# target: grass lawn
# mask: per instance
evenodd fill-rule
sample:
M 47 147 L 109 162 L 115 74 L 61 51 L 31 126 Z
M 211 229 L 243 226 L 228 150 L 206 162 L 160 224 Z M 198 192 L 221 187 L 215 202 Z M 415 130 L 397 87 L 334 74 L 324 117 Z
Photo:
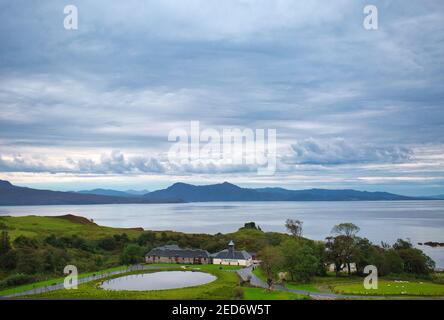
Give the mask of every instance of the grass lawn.
M 57 278 L 55 279 L 51 279 L 23 285 L 17 286 L 17 287 L 0 290 L 0 296 L 8 295 L 25 291 L 31 290 L 37 288 L 63 283 L 64 278 Z M 79 279 L 90 276 L 94 274 L 99 275 L 103 273 L 111 272 L 116 271 L 127 268 L 127 266 L 117 266 L 119 267 L 114 267 L 94 272 L 83 273 L 79 275 Z
M 308 297 L 303 295 L 295 294 L 290 292 L 278 291 L 270 291 L 265 289 L 259 288 L 247 287 L 243 287 L 244 295 L 244 300 L 300 300 L 311 299 Z
M 299 284 L 288 282 L 285 285 L 285 287 L 290 289 L 301 290 L 305 291 L 312 292 L 316 293 L 321 291 L 317 286 L 316 284 L 312 283 L 303 284 Z
M 260 267 L 256 267 L 252 272 L 255 276 L 262 280 L 262 281 L 267 282 L 267 278 L 263 271 Z
M 152 266 L 167 267 L 171 267 L 175 268 L 176 267 L 180 268 L 185 267 L 189 269 L 201 269 L 206 271 L 211 270 L 238 270 L 242 268 L 241 266 L 218 265 L 210 264 L 205 265 L 181 264 L 161 263 L 157 263 L 155 264 L 149 264 Z
M 21 292 L 26 291 L 37 288 L 63 283 L 64 278 L 56 278 L 47 280 L 19 286 L 2 290 L 0 290 L 0 296 L 8 295 Z M 118 266 L 94 272 L 83 273 L 79 275 L 79 279 L 94 275 L 92 274 L 99 275 L 104 273 L 111 272 L 121 270 L 127 268 L 127 266 Z M 197 270 L 201 267 L 198 265 L 185 265 L 169 264 L 166 263 L 162 264 L 158 264 L 152 265 L 164 268 L 167 267 L 178 268 L 185 267 L 189 269 L 195 269 Z M 206 265 L 204 270 L 220 270 L 221 266 L 217 265 Z M 242 268 L 238 266 L 222 266 L 222 271 L 223 270 L 236 270 Z
M 193 300 L 200 299 L 207 299 L 216 300 L 233 298 L 233 290 L 238 284 L 238 277 L 236 273 L 218 269 L 219 266 L 209 265 L 199 265 L 200 271 L 211 273 L 217 277 L 217 280 L 204 285 L 179 289 L 148 291 L 114 291 L 101 289 L 99 286 L 104 280 L 123 276 L 123 274 L 81 284 L 77 290 L 60 290 L 29 296 L 33 298 L 48 298 L 55 299 L 59 298 L 80 299 L 189 299 Z M 184 270 L 176 265 L 171 265 L 171 268 L 162 268 L 129 273 L 125 274 L 149 273 L 153 272 L 171 270 Z
M 370 289 L 369 290 L 365 289 L 362 282 L 352 284 L 338 285 L 333 287 L 334 292 L 342 294 L 365 295 L 398 295 L 421 296 L 435 296 L 444 295 L 444 285 L 427 282 L 411 281 L 397 281 L 379 280 L 378 287 L 376 290 Z

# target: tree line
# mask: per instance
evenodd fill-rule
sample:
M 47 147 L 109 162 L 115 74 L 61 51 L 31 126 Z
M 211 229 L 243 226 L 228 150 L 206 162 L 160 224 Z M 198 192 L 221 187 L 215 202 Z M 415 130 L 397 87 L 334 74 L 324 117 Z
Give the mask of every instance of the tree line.
M 363 275 L 366 265 L 373 265 L 377 267 L 379 276 L 384 276 L 392 274 L 409 274 L 421 277 L 427 277 L 433 272 L 435 265 L 434 261 L 420 250 L 416 248 L 407 240 L 399 239 L 392 246 L 386 243 L 379 245 L 373 244 L 366 238 L 358 236 L 359 227 L 351 223 L 344 223 L 334 226 L 329 237 L 324 241 L 315 241 L 302 238 L 302 221 L 289 219 L 286 223 L 286 229 L 293 236 L 277 246 L 267 246 L 259 252 L 258 256 L 261 261 L 261 267 L 270 286 L 284 272 L 287 280 L 298 282 L 308 282 L 313 276 L 325 276 L 329 266 L 333 265 L 336 276 L 345 271 L 349 276 L 352 272 L 352 265 L 356 266 L 354 272 L 358 275 Z

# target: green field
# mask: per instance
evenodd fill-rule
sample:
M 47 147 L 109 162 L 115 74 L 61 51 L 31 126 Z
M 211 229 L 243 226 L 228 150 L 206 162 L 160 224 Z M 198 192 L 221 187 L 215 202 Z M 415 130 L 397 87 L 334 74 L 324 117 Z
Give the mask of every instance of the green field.
M 113 276 L 89 282 L 85 284 L 81 284 L 77 290 L 59 290 L 41 294 L 28 296 L 34 298 L 69 299 L 213 299 L 233 299 L 233 290 L 238 284 L 239 280 L 237 274 L 231 271 L 241 268 L 237 266 L 201 265 L 188 265 L 156 264 L 160 269 L 156 269 L 127 273 Z M 207 272 L 217 276 L 217 280 L 209 284 L 181 289 L 149 291 L 109 291 L 101 289 L 99 286 L 105 280 L 119 277 L 130 274 L 147 273 L 170 270 L 183 270 L 183 267 L 192 270 Z M 296 300 L 311 299 L 307 296 L 281 291 L 272 291 L 260 288 L 248 287 L 242 287 L 244 294 L 244 299 L 249 300 Z M 64 280 L 62 279 L 56 279 L 2 291 L 1 294 L 23 291 L 44 285 L 50 285 Z M 118 270 L 118 268 L 113 268 L 113 270 L 102 270 L 94 274 L 104 273 L 110 271 Z M 80 277 L 91 275 L 91 272 L 82 276 Z
M 50 279 L 29 284 L 23 285 L 8 289 L 0 290 L 0 296 L 9 295 L 26 291 L 47 286 L 55 285 L 56 284 L 63 283 L 64 278 L 60 278 Z M 79 275 L 79 279 L 94 275 L 99 275 L 105 273 L 121 270 L 127 268 L 127 266 L 117 266 L 119 267 L 114 267 L 102 270 L 95 272 L 91 272 L 83 273 Z
M 303 283 L 303 284 L 288 282 L 284 283 L 286 288 L 316 293 L 322 292 L 327 293 L 334 293 L 348 295 L 354 295 L 393 296 L 444 296 L 444 284 L 433 283 L 429 281 L 420 281 L 416 280 L 412 281 L 387 279 L 379 279 L 379 286 L 377 290 L 366 290 L 363 285 L 363 278 L 355 276 L 344 276 L 338 277 L 331 275 L 323 277 L 314 277 L 310 283 Z M 265 276 L 260 268 L 256 268 L 253 272 L 261 280 L 265 281 Z M 436 273 L 434 276 L 435 281 L 439 281 L 443 279 L 443 273 Z
M 78 299 L 175 299 L 182 300 L 189 299 L 193 300 L 198 299 L 207 299 L 216 300 L 233 298 L 233 290 L 238 284 L 238 277 L 236 273 L 225 269 L 220 270 L 218 265 L 198 265 L 200 271 L 211 273 L 217 277 L 217 280 L 207 284 L 199 286 L 179 289 L 148 291 L 114 291 L 101 289 L 99 286 L 104 280 L 115 278 L 130 274 L 148 273 L 161 271 L 184 270 L 178 266 L 172 266 L 169 268 L 162 268 L 129 273 L 113 276 L 79 285 L 78 290 L 60 290 L 29 296 L 33 298 L 50 298 L 57 299 L 61 298 Z
M 363 283 L 359 283 L 343 285 L 338 285 L 333 287 L 334 292 L 342 294 L 365 295 L 397 295 L 420 296 L 440 296 L 444 295 L 444 285 L 427 282 L 397 281 L 379 280 L 378 285 L 378 289 L 364 289 Z
M 306 296 L 283 291 L 271 291 L 266 289 L 249 287 L 243 287 L 244 295 L 244 299 L 249 300 L 305 300 L 310 298 Z

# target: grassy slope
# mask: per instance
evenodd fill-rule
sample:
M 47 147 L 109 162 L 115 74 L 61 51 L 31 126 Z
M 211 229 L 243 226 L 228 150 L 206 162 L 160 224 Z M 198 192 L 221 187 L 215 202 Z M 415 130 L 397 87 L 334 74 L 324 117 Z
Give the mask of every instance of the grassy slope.
M 255 276 L 262 280 L 262 281 L 267 282 L 266 276 L 265 275 L 263 271 L 260 267 L 256 267 L 252 272 Z
M 47 217 L 35 216 L 13 217 L 6 216 L 8 217 L 0 217 L 0 221 L 6 225 L 11 241 L 21 235 L 39 238 L 45 237 L 51 234 L 58 236 L 66 236 L 77 235 L 86 239 L 92 240 L 107 237 L 116 234 L 127 233 L 129 237 L 136 237 L 143 231 L 134 229 L 116 228 L 105 227 L 99 226 L 93 223 L 86 223 L 82 220 L 78 221 L 63 217 Z
M 66 236 L 77 235 L 85 239 L 94 240 L 103 238 L 118 234 L 126 233 L 130 238 L 134 238 L 140 235 L 144 231 L 139 228 L 116 228 L 99 226 L 82 217 L 72 216 L 49 217 L 37 216 L 12 217 L 8 216 L 0 217 L 0 224 L 7 225 L 7 230 L 12 241 L 20 235 L 31 237 L 43 238 L 51 234 L 58 236 Z M 271 232 L 267 233 L 258 230 L 244 229 L 232 233 L 226 234 L 221 240 L 221 245 L 226 247 L 226 242 L 231 239 L 235 241 L 238 248 L 243 247 L 248 247 L 252 250 L 258 250 L 264 246 L 267 241 L 267 237 L 272 236 L 284 239 L 290 237 L 285 234 Z M 186 237 L 190 235 L 185 233 L 165 230 L 167 231 L 154 231 L 157 237 L 160 237 L 163 232 L 169 237 L 174 236 Z M 201 239 L 215 240 L 215 236 L 207 234 L 195 234 L 202 237 Z

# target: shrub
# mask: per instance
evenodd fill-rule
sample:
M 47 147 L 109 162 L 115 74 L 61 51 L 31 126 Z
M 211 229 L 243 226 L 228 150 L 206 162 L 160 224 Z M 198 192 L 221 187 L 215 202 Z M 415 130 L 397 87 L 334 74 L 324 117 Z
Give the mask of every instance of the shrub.
M 34 249 L 38 247 L 38 241 L 32 238 L 30 238 L 22 235 L 18 237 L 13 241 L 15 247 L 23 247 L 34 248 Z
M 101 239 L 98 244 L 98 246 L 104 250 L 109 251 L 116 250 L 118 247 L 119 246 L 116 240 L 112 237 L 108 237 L 108 238 Z
M 31 276 L 23 274 L 16 274 L 8 277 L 1 281 L 0 282 L 0 288 L 4 288 L 16 286 L 25 284 L 30 283 L 35 281 L 35 278 Z

